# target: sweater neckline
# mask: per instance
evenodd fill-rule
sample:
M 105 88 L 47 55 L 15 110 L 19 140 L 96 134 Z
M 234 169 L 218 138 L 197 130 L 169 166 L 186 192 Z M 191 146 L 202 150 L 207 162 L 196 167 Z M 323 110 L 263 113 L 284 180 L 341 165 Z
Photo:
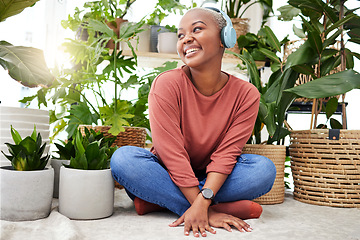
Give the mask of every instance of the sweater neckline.
M 187 65 L 184 65 L 179 68 L 179 69 L 186 79 L 188 84 L 192 85 L 191 86 L 197 94 L 198 95 L 206 99 L 216 98 L 219 95 L 223 93 L 229 84 L 230 81 L 232 77 L 231 76 L 231 75 L 223 71 L 221 71 L 229 77 L 227 82 L 225 84 L 220 90 L 213 94 L 209 96 L 207 96 L 201 93 L 195 86 L 189 77 L 188 77 L 183 68 Z

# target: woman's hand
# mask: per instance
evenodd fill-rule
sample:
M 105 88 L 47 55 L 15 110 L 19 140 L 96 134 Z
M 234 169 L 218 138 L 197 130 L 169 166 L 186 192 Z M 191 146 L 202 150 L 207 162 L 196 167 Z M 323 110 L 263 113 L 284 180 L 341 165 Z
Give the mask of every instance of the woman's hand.
M 185 235 L 189 235 L 192 230 L 195 237 L 199 237 L 199 233 L 200 234 L 204 237 L 206 237 L 206 231 L 207 231 L 214 234 L 217 232 L 212 228 L 210 227 L 209 223 L 208 212 L 209 208 L 209 204 L 203 203 L 207 200 L 204 200 L 201 195 L 201 198 L 197 198 L 192 205 L 181 217 L 171 224 L 168 226 L 173 227 L 174 227 L 178 226 L 183 223 L 184 223 L 184 233 Z
M 209 215 L 209 224 L 213 227 L 221 227 L 231 232 L 232 230 L 231 226 L 233 226 L 239 230 L 241 232 L 251 232 L 252 229 L 249 224 L 238 218 L 228 214 L 216 212 L 216 211 L 210 208 L 208 213 Z

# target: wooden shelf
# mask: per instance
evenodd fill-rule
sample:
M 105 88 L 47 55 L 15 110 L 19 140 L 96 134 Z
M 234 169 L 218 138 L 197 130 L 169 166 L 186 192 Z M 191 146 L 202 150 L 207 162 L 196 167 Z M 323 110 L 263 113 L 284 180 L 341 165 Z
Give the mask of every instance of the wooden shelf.
M 136 52 L 138 59 L 138 66 L 143 67 L 155 68 L 160 66 L 164 64 L 165 62 L 170 61 L 177 61 L 179 66 L 183 65 L 183 63 L 178 55 L 176 54 L 159 53 L 153 52 Z M 242 78 L 247 78 L 247 74 L 246 70 L 240 70 L 237 66 L 238 64 L 242 64 L 241 60 L 236 58 L 228 57 L 224 57 L 222 63 L 222 70 L 229 73 Z M 122 55 L 128 56 L 132 55 L 131 51 L 124 50 Z M 264 62 L 256 62 L 257 66 L 260 68 L 264 66 Z

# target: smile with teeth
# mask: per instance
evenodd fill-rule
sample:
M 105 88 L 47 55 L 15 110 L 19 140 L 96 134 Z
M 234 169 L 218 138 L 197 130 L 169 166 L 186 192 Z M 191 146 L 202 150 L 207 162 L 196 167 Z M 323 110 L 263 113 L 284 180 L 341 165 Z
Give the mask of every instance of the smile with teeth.
M 185 51 L 185 55 L 195 52 L 199 50 L 198 48 L 192 48 L 190 49 L 189 49 Z

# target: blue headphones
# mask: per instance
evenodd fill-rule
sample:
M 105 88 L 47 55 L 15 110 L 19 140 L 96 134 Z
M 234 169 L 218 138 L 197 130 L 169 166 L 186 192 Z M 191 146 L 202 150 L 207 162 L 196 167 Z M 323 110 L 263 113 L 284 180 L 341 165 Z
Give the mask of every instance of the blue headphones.
M 221 41 L 225 48 L 230 48 L 234 47 L 237 40 L 237 38 L 235 30 L 232 25 L 232 23 L 230 19 L 226 13 L 221 10 L 218 9 L 213 7 L 204 7 L 213 10 L 220 13 L 225 19 L 227 23 L 227 24 L 221 31 Z

